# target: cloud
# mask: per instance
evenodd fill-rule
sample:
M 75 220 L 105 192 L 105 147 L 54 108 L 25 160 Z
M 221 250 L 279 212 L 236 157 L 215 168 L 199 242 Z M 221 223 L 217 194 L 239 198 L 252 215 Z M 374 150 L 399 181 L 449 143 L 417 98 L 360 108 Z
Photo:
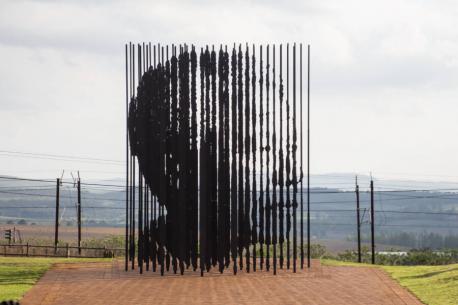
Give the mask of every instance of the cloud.
M 226 44 L 252 42 L 257 43 L 297 41 L 312 44 L 313 172 L 363 170 L 401 172 L 417 171 L 420 164 L 425 172 L 452 174 L 458 170 L 454 163 L 457 147 L 449 138 L 458 127 L 455 119 L 458 72 L 458 30 L 456 24 L 458 5 L 453 1 L 337 1 L 301 1 L 297 0 L 283 1 L 208 1 L 55 1 L 1 1 L 0 9 L 0 128 L 10 132 L 0 134 L 0 140 L 5 148 L 33 152 L 92 155 L 112 159 L 123 159 L 124 77 L 124 43 L 148 41 L 166 43 Z M 2 158 L 0 164 L 10 171 L 32 169 L 36 165 Z M 440 154 L 441 163 L 429 157 Z

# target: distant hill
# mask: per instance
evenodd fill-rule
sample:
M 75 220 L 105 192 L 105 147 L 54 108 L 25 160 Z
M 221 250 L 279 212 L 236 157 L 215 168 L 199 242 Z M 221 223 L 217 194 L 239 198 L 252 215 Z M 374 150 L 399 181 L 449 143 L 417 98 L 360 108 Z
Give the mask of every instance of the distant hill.
M 458 234 L 458 194 L 456 190 L 456 184 L 439 182 L 429 183 L 418 181 L 394 181 L 389 180 L 379 181 L 375 180 L 375 221 L 377 234 L 390 234 L 404 232 L 417 234 L 431 232 L 443 235 Z M 337 175 L 312 175 L 311 204 L 312 237 L 320 239 L 353 239 L 356 233 L 356 204 L 354 188 L 354 176 L 342 174 Z M 28 223 L 49 224 L 54 223 L 55 211 L 55 182 L 42 182 L 11 180 L 0 180 L 0 223 L 12 222 L 16 223 L 23 219 Z M 123 226 L 125 217 L 125 191 L 122 178 L 113 180 L 86 181 L 82 188 L 82 206 L 83 222 L 88 225 L 97 226 Z M 60 189 L 61 224 L 76 222 L 76 188 L 70 183 L 65 183 Z M 369 176 L 359 176 L 361 190 L 360 199 L 361 204 L 362 234 L 369 235 L 369 219 L 370 195 L 368 191 Z M 301 201 L 306 212 L 306 188 Z M 298 209 L 298 228 L 300 225 L 300 209 Z M 296 199 L 301 202 L 300 193 Z M 304 212 L 304 224 L 307 216 Z

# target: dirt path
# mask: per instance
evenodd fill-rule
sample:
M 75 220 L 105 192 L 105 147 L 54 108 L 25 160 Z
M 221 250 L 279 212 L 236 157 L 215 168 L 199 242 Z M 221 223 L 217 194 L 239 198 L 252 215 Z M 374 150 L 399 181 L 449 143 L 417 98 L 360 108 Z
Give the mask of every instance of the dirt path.
M 322 267 L 317 264 L 309 271 L 299 271 L 295 275 L 290 271 L 282 271 L 276 276 L 266 272 L 247 273 L 243 272 L 236 276 L 226 273 L 222 275 L 215 273 L 206 274 L 202 279 L 199 273 L 188 272 L 184 276 L 169 274 L 163 277 L 151 272 L 141 275 L 136 271 L 123 272 L 121 260 L 108 263 L 56 264 L 21 300 L 22 305 L 55 304 L 97 304 L 104 305 L 117 304 L 121 305 L 128 304 L 136 305 L 149 304 L 295 304 L 330 305 L 422 305 L 418 300 L 392 280 L 381 270 L 374 268 L 352 267 Z

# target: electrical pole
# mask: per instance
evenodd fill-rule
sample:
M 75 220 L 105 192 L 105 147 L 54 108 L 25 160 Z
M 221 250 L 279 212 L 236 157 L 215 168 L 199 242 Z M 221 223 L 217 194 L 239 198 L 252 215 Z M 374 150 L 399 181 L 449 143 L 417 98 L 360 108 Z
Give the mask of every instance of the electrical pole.
M 58 238 L 59 219 L 59 200 L 60 196 L 59 191 L 60 193 L 60 186 L 61 180 L 62 179 L 58 178 L 56 180 L 56 202 L 55 221 L 55 243 L 54 241 L 55 249 L 55 253 L 57 252 Z
M 128 46 L 126 43 L 125 47 L 126 73 L 126 191 L 125 189 L 126 197 L 126 209 L 125 213 L 126 217 L 125 224 L 125 271 L 128 271 L 128 267 L 129 237 L 129 178 L 129 151 L 128 122 L 129 100 L 129 82 L 130 76 L 129 72 L 131 71 L 129 67 L 130 57 L 128 59 Z M 130 87 L 132 86 L 130 83 Z
M 77 196 L 78 200 L 77 205 L 77 214 L 78 232 L 78 254 L 81 255 L 81 183 L 79 175 L 79 171 L 78 173 L 77 188 Z
M 357 233 L 358 253 L 358 262 L 361 263 L 361 238 L 360 231 L 361 227 L 360 218 L 360 202 L 359 191 L 358 178 L 356 175 L 356 191 L 355 189 L 356 195 L 356 206 L 357 226 Z
M 374 192 L 373 181 L 371 177 L 370 187 L 371 197 L 371 244 L 372 260 L 372 264 L 375 264 L 375 250 L 374 231 L 375 224 L 374 213 Z

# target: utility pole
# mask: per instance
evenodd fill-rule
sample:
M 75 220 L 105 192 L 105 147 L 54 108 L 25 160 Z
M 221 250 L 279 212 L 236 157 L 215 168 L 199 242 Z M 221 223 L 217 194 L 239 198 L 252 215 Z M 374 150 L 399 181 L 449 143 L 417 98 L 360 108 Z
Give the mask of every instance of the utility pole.
M 375 264 L 375 250 L 374 231 L 375 226 L 374 211 L 374 190 L 372 176 L 371 179 L 370 183 L 371 201 L 371 244 L 372 260 L 372 264 Z
M 55 253 L 57 252 L 58 238 L 59 220 L 59 206 L 60 192 L 60 188 L 61 180 L 62 179 L 58 178 L 56 180 L 56 202 L 55 221 L 55 243 L 54 241 L 55 249 Z
M 126 209 L 125 213 L 126 217 L 125 224 L 125 271 L 128 271 L 129 239 L 129 180 L 129 159 L 130 161 L 129 152 L 128 122 L 129 102 L 129 81 L 130 77 L 129 73 L 130 71 L 129 65 L 130 59 L 128 59 L 128 46 L 126 43 L 125 47 L 126 65 L 126 124 L 126 191 L 125 189 L 126 195 Z M 130 88 L 132 85 L 130 83 Z
M 356 175 L 356 191 L 355 189 L 356 195 L 356 206 L 357 226 L 357 233 L 358 253 L 358 262 L 361 263 L 361 240 L 360 231 L 361 225 L 360 220 L 360 202 L 359 191 L 358 178 Z
M 81 183 L 79 175 L 79 171 L 78 173 L 77 186 L 77 213 L 78 233 L 78 254 L 81 255 Z

